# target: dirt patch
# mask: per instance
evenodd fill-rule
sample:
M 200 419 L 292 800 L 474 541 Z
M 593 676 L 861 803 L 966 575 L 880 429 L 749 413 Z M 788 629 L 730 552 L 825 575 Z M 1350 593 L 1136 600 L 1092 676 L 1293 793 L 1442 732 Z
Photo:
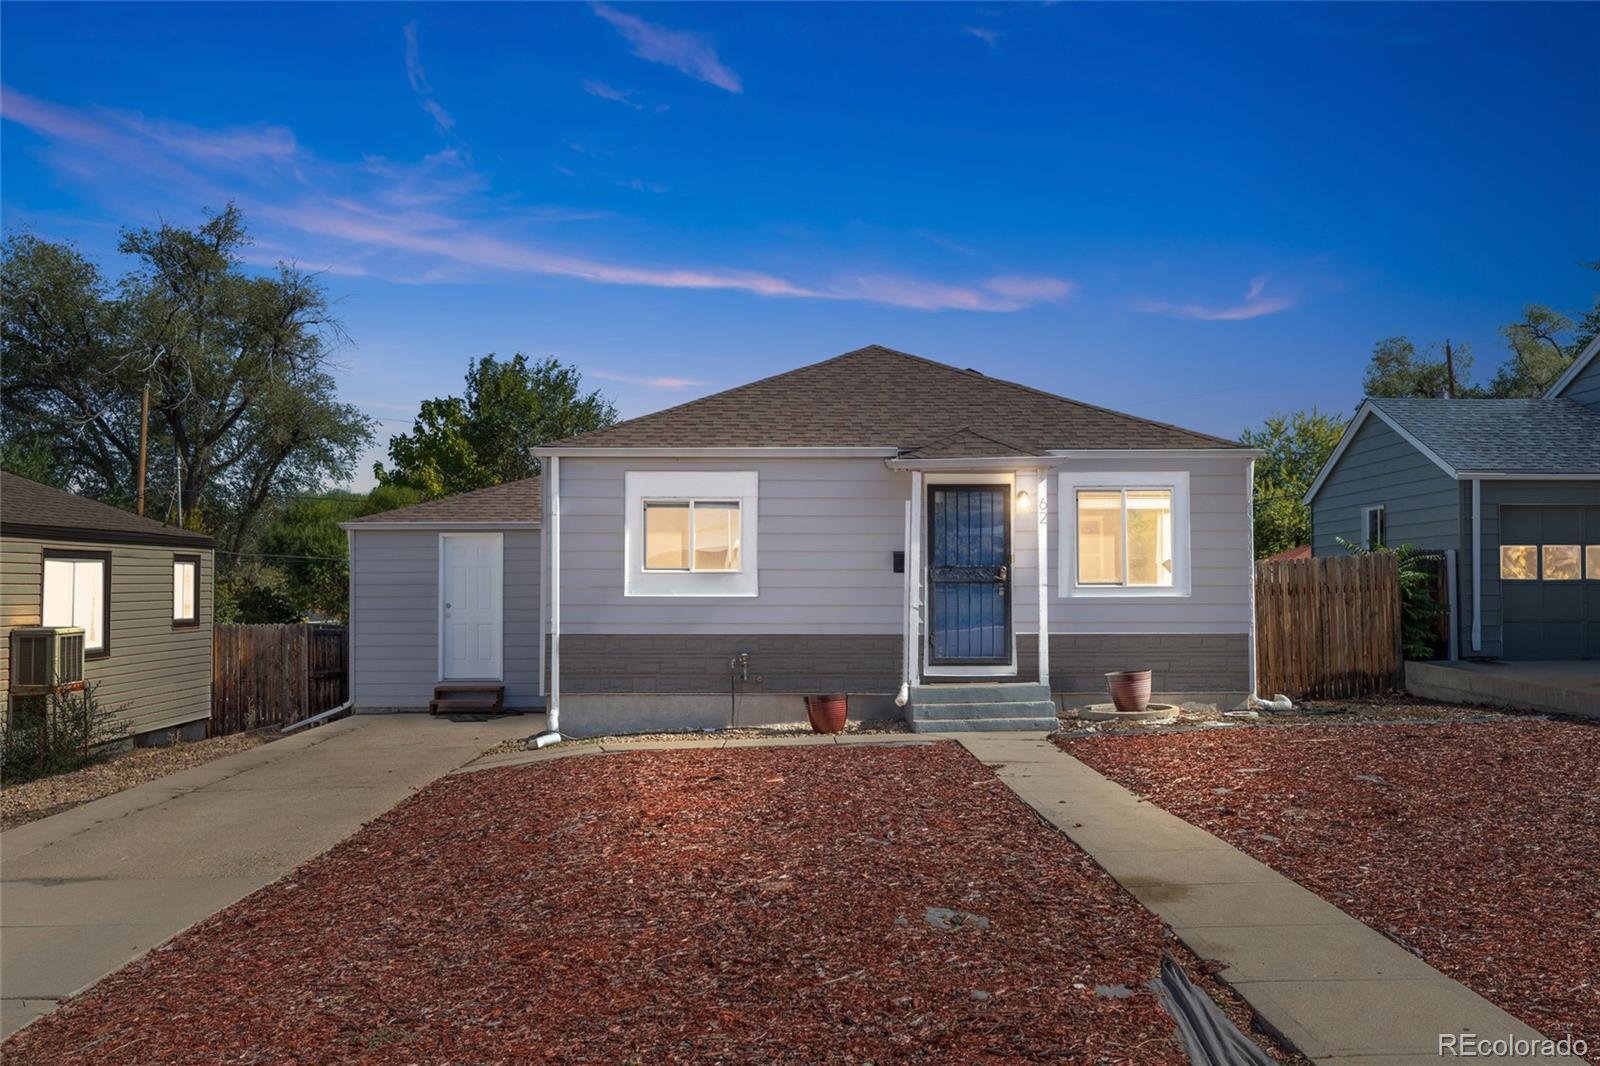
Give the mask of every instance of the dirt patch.
M 1525 718 L 1475 723 L 1204 730 L 1172 735 L 1061 740 L 1062 747 L 1106 775 L 1244 850 L 1419 954 L 1431 964 L 1548 1035 L 1583 1037 L 1600 1056 L 1600 876 L 1600 726 Z
M 1055 1061 L 1143 1065 L 1188 1062 L 1147 982 L 1168 951 L 1199 972 L 1153 917 L 957 745 L 836 747 L 627 752 L 451 777 L 424 790 L 337 847 L 114 975 L 4 1045 L 6 1062 L 295 1061 L 432 1062 L 886 1062 Z M 1243 1008 L 1206 979 L 1238 1016 Z
M 1137 735 L 1256 725 L 1340 724 L 1466 722 L 1495 721 L 1529 717 L 1523 712 L 1424 700 L 1402 693 L 1377 696 L 1297 702 L 1290 711 L 1259 710 L 1254 712 L 1230 711 L 1208 703 L 1181 703 L 1177 720 L 1159 725 L 1083 720 L 1071 708 L 1060 716 L 1060 732 L 1063 737 L 1101 735 Z
M 814 735 L 814 731 L 806 723 L 791 723 L 760 727 L 744 727 L 707 730 L 695 730 L 617 735 L 588 738 L 569 738 L 562 741 L 563 746 L 608 745 L 700 739 L 714 740 L 779 738 Z M 869 735 L 910 732 L 909 724 L 902 720 L 853 720 L 846 723 L 843 735 Z M 510 738 L 485 751 L 485 756 L 526 750 L 528 738 Z
M 178 743 L 162 748 L 135 748 L 104 762 L 65 774 L 0 788 L 0 828 L 9 829 L 225 756 L 245 751 L 277 738 L 279 732 L 274 729 Z

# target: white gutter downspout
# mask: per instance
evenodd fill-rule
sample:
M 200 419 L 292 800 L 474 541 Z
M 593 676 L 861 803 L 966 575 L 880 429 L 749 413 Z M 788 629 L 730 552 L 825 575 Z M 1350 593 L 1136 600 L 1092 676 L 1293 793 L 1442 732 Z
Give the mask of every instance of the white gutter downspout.
M 902 672 L 904 680 L 895 698 L 895 706 L 903 708 L 909 700 L 909 690 L 913 670 L 914 638 L 911 554 L 912 524 L 912 502 L 908 499 L 904 505 L 904 517 L 903 521 L 905 550 L 903 554 L 903 596 L 902 613 L 903 635 Z
M 1048 492 L 1049 470 L 1042 468 L 1038 471 L 1038 479 L 1036 487 L 1037 505 L 1037 580 L 1039 601 L 1038 606 L 1038 680 L 1049 693 L 1049 563 Z
M 534 748 L 542 748 L 561 740 L 560 727 L 560 603 L 561 573 L 560 566 L 561 532 L 560 482 L 559 457 L 551 456 L 547 459 L 546 476 L 550 503 L 548 520 L 550 552 L 550 572 L 549 611 L 550 615 L 549 690 L 547 696 L 547 729 L 533 739 Z
M 1481 485 L 1481 479 L 1473 478 L 1471 482 L 1472 490 L 1471 512 L 1473 548 L 1472 563 L 1472 649 L 1475 654 L 1482 652 L 1482 614 L 1481 610 L 1482 566 Z
M 923 588 L 922 584 L 923 498 L 923 473 L 919 470 L 912 470 L 912 523 L 907 568 L 910 575 L 911 599 L 910 617 L 912 641 L 909 677 L 909 684 L 915 686 L 921 683 L 920 668 L 922 641 Z
M 1255 594 L 1257 561 L 1255 556 L 1254 515 L 1255 492 L 1254 487 L 1254 468 L 1256 460 L 1252 457 L 1247 464 L 1247 537 L 1249 594 L 1248 645 L 1248 688 L 1250 695 L 1247 706 L 1260 699 L 1258 691 L 1257 629 L 1256 598 Z

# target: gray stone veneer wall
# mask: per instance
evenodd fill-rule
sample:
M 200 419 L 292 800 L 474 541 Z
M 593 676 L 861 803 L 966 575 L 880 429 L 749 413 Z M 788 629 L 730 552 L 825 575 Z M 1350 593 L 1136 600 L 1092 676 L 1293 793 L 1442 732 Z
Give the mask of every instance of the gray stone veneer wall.
M 728 690 L 730 659 L 742 651 L 750 653 L 750 680 L 739 684 L 741 694 L 895 693 L 901 683 L 901 642 L 899 636 L 869 635 L 593 635 L 571 634 L 562 637 L 562 694 L 722 694 Z M 1051 635 L 1051 688 L 1054 693 L 1104 693 L 1104 672 L 1123 669 L 1152 669 L 1155 693 L 1246 694 L 1249 682 L 1247 634 Z M 1018 681 L 1037 677 L 1037 637 L 1018 635 Z

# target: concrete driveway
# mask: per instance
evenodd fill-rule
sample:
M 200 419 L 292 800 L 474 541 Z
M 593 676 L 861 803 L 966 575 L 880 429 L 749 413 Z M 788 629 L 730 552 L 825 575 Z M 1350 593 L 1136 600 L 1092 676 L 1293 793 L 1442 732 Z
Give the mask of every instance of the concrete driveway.
M 462 724 L 411 714 L 352 717 L 172 775 L 0 834 L 0 1035 L 8 1035 L 75 993 L 198 921 L 276 879 L 323 851 L 414 792 L 505 739 L 532 735 L 544 726 L 540 714 Z

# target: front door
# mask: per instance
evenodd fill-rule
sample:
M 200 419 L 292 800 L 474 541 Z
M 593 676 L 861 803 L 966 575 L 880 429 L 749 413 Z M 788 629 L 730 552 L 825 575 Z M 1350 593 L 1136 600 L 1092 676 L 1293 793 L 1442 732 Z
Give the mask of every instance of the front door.
M 1005 485 L 930 485 L 928 489 L 929 665 L 1005 666 L 1011 664 L 1010 543 L 1009 487 Z
M 502 534 L 441 534 L 441 671 L 443 680 L 500 680 L 502 676 L 502 603 L 503 585 Z

